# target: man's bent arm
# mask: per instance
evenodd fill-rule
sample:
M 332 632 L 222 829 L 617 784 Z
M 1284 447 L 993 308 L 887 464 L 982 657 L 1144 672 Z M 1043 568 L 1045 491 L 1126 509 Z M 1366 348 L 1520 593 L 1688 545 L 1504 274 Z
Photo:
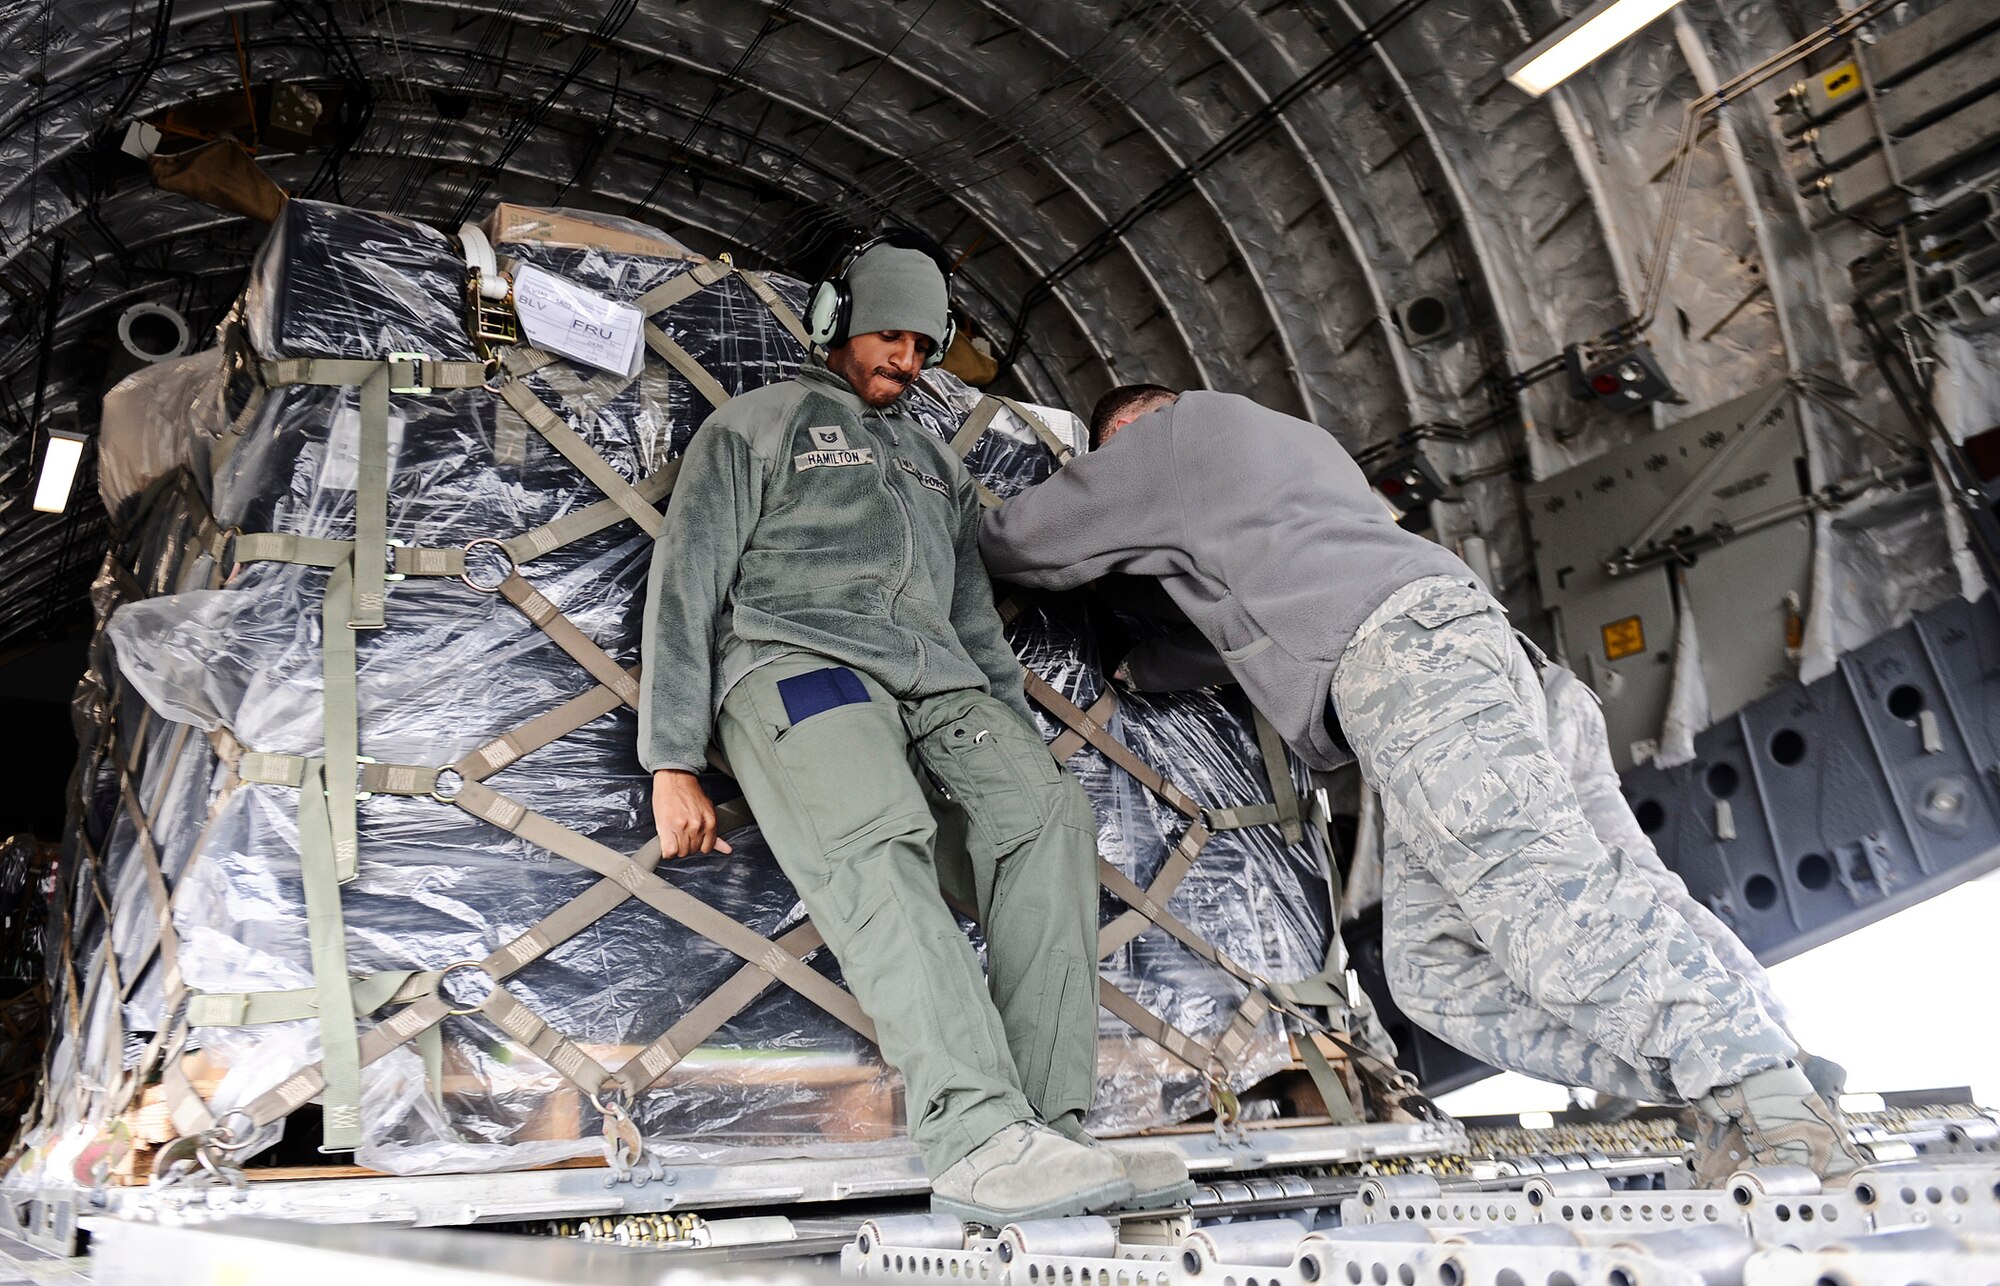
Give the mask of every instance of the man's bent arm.
M 643 629 L 639 753 L 645 768 L 701 772 L 712 729 L 717 618 L 760 512 L 763 480 L 759 462 L 740 433 L 709 422 L 690 441 L 653 555 Z
M 988 678 L 992 694 L 1020 713 L 1031 727 L 1035 724 L 1024 693 L 1022 665 L 1004 638 L 1004 627 L 996 609 L 991 584 L 980 553 L 979 528 L 981 510 L 974 485 L 967 479 L 959 480 L 959 519 L 955 542 L 955 572 L 950 617 L 955 630 L 968 655 Z
M 1133 440 L 1120 440 L 1078 460 L 983 515 L 979 543 L 992 577 L 1049 590 L 1072 589 L 1117 569 L 1152 575 L 1176 570 L 1163 554 L 1182 545 L 1183 521 L 1166 424 L 1124 430 Z

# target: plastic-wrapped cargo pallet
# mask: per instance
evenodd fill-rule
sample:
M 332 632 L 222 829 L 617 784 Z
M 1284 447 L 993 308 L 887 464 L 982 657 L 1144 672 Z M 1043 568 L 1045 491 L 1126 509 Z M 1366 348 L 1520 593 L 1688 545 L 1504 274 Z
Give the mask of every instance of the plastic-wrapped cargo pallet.
M 659 864 L 631 710 L 646 563 L 679 456 L 713 402 L 795 370 L 801 284 L 713 264 L 534 239 L 500 251 L 647 312 L 657 332 L 634 379 L 511 347 L 485 367 L 466 326 L 467 268 L 457 245 L 428 228 L 336 206 L 290 202 L 217 349 L 138 378 L 108 410 L 146 422 L 105 438 L 115 483 L 122 529 L 97 589 L 102 631 L 78 707 L 87 739 L 68 848 L 52 1074 L 16 1182 L 100 1178 L 124 1145 L 106 1130 L 122 1113 L 145 1142 L 209 1132 L 240 1161 L 269 1146 L 299 1107 L 319 1103 L 325 1142 L 398 1174 L 516 1168 L 596 1153 L 620 1134 L 658 1157 L 857 1154 L 902 1148 L 899 1095 L 789 887 L 738 803 L 731 854 Z M 1082 778 L 1098 815 L 1108 890 L 1098 1128 L 1115 1133 L 1182 1120 L 1209 1107 L 1211 1071 L 1241 1090 L 1292 1063 L 1270 980 L 1319 974 L 1331 931 L 1323 840 L 1289 826 L 1305 784 L 1284 772 L 1274 793 L 1248 713 L 1212 692 L 1108 701 L 1083 601 L 1028 601 L 1009 628 L 1043 705 L 1071 715 L 1042 729 Z M 922 419 L 964 446 L 974 475 L 1003 498 L 1056 468 L 1049 429 L 932 372 L 915 398 Z M 1116 741 L 1166 773 L 1144 784 L 1104 754 Z M 719 772 L 704 783 L 716 799 L 737 793 Z

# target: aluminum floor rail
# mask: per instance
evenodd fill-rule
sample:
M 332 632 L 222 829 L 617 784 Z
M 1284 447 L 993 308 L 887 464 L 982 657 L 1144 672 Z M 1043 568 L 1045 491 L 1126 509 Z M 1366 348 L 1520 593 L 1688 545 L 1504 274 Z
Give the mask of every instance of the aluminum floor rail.
M 893 1281 L 973 1281 L 1000 1286 L 1392 1286 L 1598 1286 L 2000 1286 L 2000 1163 L 1984 1155 L 1871 1165 L 1845 1187 L 1825 1192 L 1811 1172 L 1789 1166 L 1741 1172 L 1721 1191 L 1613 1191 L 1604 1175 L 1587 1171 L 1530 1177 L 1509 1191 L 1468 1184 L 1447 1189 L 1428 1176 L 1385 1176 L 1364 1180 L 1359 1193 L 1342 1201 L 1338 1227 L 1315 1229 L 1303 1220 L 1253 1215 L 1196 1227 L 1205 1213 L 1117 1223 L 1098 1217 L 1011 1224 L 992 1237 L 971 1234 L 953 1219 L 922 1215 L 870 1220 L 842 1254 L 842 1272 L 848 1277 Z

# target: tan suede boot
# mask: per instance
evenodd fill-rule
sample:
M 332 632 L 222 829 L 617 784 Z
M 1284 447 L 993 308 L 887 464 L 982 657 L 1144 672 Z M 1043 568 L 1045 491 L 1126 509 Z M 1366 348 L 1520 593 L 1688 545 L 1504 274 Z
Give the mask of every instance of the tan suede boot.
M 932 1210 L 993 1228 L 1025 1220 L 1060 1218 L 1091 1213 L 1128 1201 L 1135 1190 L 1116 1158 L 1106 1150 L 1085 1147 L 1041 1125 L 1022 1122 L 1009 1125 L 932 1180 Z
M 1753 1167 L 1796 1164 L 1814 1170 L 1830 1187 L 1838 1184 L 1867 1161 L 1850 1140 L 1844 1117 L 1817 1094 L 1798 1063 L 1789 1062 L 1751 1074 L 1735 1085 L 1720 1086 L 1691 1104 L 1682 1121 L 1693 1129 L 1695 1184 L 1704 1189 L 1720 1189 L 1737 1170 Z

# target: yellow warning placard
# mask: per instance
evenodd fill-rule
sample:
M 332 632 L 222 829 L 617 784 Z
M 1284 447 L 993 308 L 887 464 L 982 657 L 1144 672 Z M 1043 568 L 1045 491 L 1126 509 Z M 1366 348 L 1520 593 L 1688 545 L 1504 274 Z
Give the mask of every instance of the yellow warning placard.
M 1836 99 L 1861 87 L 1861 79 L 1857 65 L 1851 60 L 1821 74 L 1821 87 L 1824 95 L 1828 100 Z
M 1641 617 L 1632 616 L 1603 625 L 1601 629 L 1606 659 L 1614 662 L 1645 651 L 1646 646 Z

